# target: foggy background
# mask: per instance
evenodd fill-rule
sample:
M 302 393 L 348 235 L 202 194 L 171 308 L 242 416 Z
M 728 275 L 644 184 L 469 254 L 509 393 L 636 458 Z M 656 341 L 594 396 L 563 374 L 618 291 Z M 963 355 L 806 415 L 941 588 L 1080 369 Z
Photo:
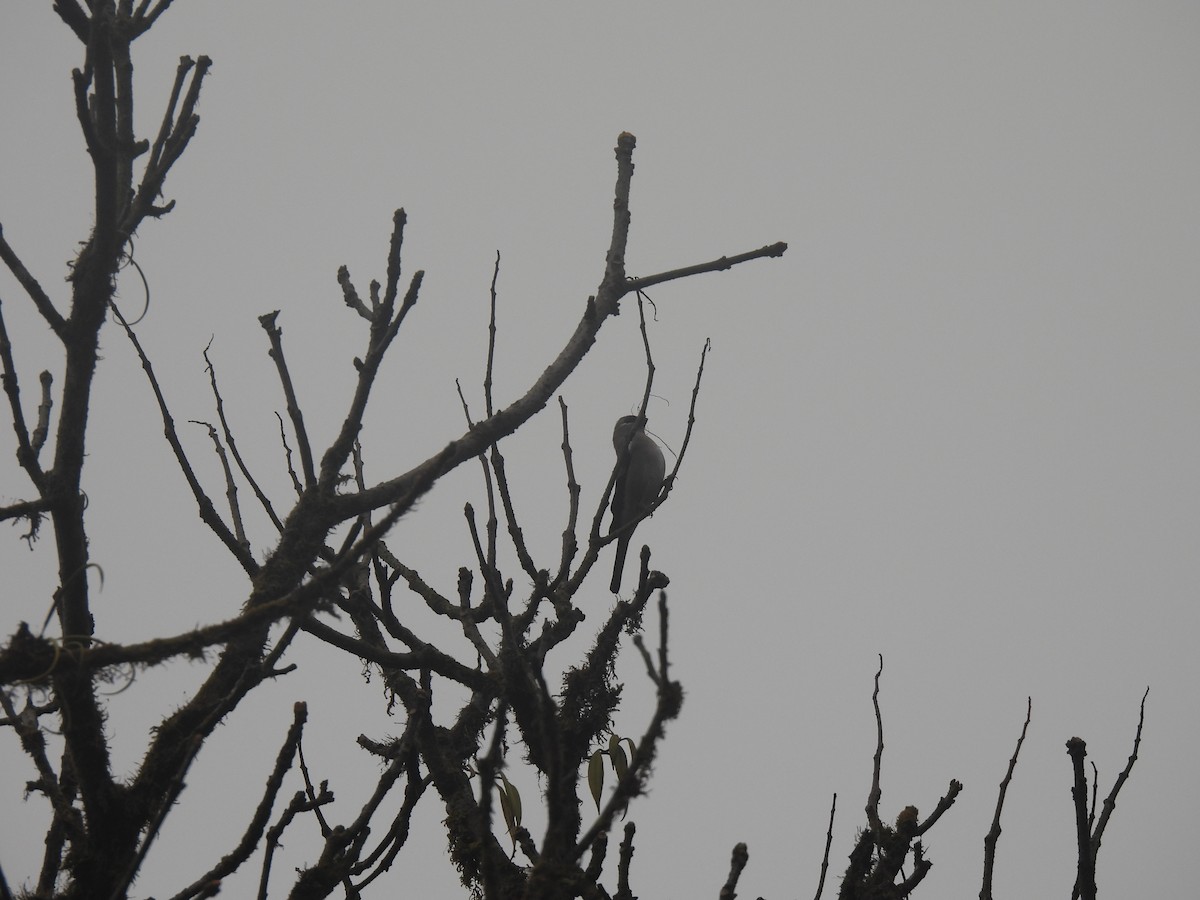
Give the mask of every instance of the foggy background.
M 138 232 L 135 254 L 152 288 L 140 333 L 197 469 L 216 500 L 225 491 L 205 430 L 186 419 L 216 420 L 201 353 L 209 341 L 236 438 L 279 508 L 290 504 L 274 412 L 285 408 L 257 316 L 275 309 L 314 445 L 333 436 L 349 398 L 366 324 L 343 305 L 335 271 L 345 262 L 360 291 L 383 274 L 392 210 L 406 207 L 405 273 L 426 269 L 426 283 L 379 379 L 363 437 L 370 480 L 403 472 L 464 431 L 454 380 L 460 378 L 479 416 L 491 267 L 501 251 L 496 397 L 501 406 L 523 393 L 561 346 L 599 282 L 611 230 L 615 140 L 624 129 L 637 135 L 627 273 L 642 276 L 787 240 L 786 256 L 651 289 L 656 379 L 648 428 L 677 452 L 702 345 L 712 339 L 691 447 L 671 500 L 637 532 L 668 576 L 674 668 L 687 698 L 662 747 L 648 797 L 635 803 L 634 891 L 643 897 L 716 896 L 735 841 L 750 845 L 739 894 L 789 899 L 814 893 L 832 794 L 839 800 L 826 896 L 834 896 L 868 793 L 875 739 L 871 681 L 883 653 L 883 820 L 911 804 L 927 815 L 955 777 L 966 789 L 925 841 L 934 866 L 918 895 L 936 899 L 978 894 L 984 835 L 1031 696 L 1034 714 L 1006 805 L 994 883 L 997 897 L 1069 896 L 1076 866 L 1067 738 L 1085 737 L 1105 796 L 1131 751 L 1142 691 L 1150 687 L 1141 755 L 1106 833 L 1096 875 L 1102 897 L 1183 895 L 1200 786 L 1194 761 L 1199 502 L 1200 277 L 1200 9 L 1191 3 L 868 3 L 348 4 L 181 0 L 135 46 L 138 134 L 156 130 L 180 54 L 212 56 L 197 135 L 165 186 L 176 211 Z M 232 617 L 248 592 L 242 572 L 203 526 L 161 434 L 161 421 L 128 340 L 106 327 L 85 468 L 98 638 L 127 642 Z M 133 894 L 167 896 L 203 872 L 239 838 L 299 699 L 308 701 L 307 763 L 339 796 L 331 820 L 352 818 L 378 769 L 353 740 L 401 732 L 354 662 L 304 636 L 288 655 L 301 669 L 251 694 L 203 752 Z M 70 76 L 84 49 L 46 4 L 11 4 L 0 17 L 1 219 L 7 238 L 62 310 L 66 264 L 90 229 L 90 165 L 74 114 Z M 594 508 L 612 465 L 611 423 L 639 403 L 645 373 L 635 307 L 630 297 L 564 391 L 585 515 Z M 567 505 L 556 403 L 504 445 L 529 546 L 544 567 L 557 561 Z M 444 590 L 473 558 L 461 506 L 482 499 L 479 468 L 468 464 L 442 481 L 388 539 L 393 551 Z M 180 665 L 146 671 L 110 704 L 116 771 L 133 771 L 153 725 L 189 697 L 205 668 Z M 9 732 L 0 735 L 0 862 L 14 890 L 37 873 L 46 803 L 21 796 L 33 769 Z M 50 528 L 30 553 L 15 526 L 0 536 L 4 635 L 46 616 L 55 580 Z M 460 895 L 431 792 L 382 892 Z M 6 270 L 0 292 L 28 404 L 41 368 L 62 369 L 47 330 Z M 629 649 L 620 734 L 639 738 L 653 697 L 639 658 Z M 553 662 L 570 665 L 608 610 L 607 552 L 582 603 L 589 619 Z M 311 818 L 291 827 L 271 885 L 281 895 L 320 838 Z M 32 496 L 6 435 L 0 503 Z M 537 786 L 514 747 L 509 762 L 537 839 Z M 139 278 L 127 270 L 119 283 L 127 317 L 145 303 Z M 258 557 L 273 544 L 269 522 L 247 512 Z M 249 897 L 258 873 L 249 865 L 225 892 Z M 418 634 L 447 634 L 414 606 Z

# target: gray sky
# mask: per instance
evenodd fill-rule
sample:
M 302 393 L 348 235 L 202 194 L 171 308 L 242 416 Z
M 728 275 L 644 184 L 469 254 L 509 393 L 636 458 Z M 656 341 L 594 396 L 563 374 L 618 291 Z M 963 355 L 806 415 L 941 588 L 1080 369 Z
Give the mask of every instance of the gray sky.
M 676 673 L 688 691 L 682 719 L 670 729 L 647 799 L 636 805 L 635 891 L 644 897 L 716 895 L 735 841 L 750 843 L 742 894 L 802 898 L 815 889 L 831 794 L 840 795 L 831 872 L 841 874 L 867 794 L 874 743 L 870 680 L 883 653 L 884 819 L 911 803 L 928 813 L 954 777 L 966 783 L 958 803 L 930 835 L 925 898 L 974 896 L 996 793 L 1032 695 L 1034 716 L 1007 803 L 995 881 L 997 896 L 1068 896 L 1075 873 L 1067 737 L 1084 736 L 1106 792 L 1130 752 L 1142 691 L 1151 686 L 1141 756 L 1107 833 L 1097 877 L 1105 896 L 1183 895 L 1200 783 L 1194 765 L 1200 454 L 1200 252 L 1199 9 L 1192 3 L 749 3 L 703 12 L 694 4 L 343 4 L 180 0 L 140 45 L 138 131 L 153 132 L 179 55 L 211 55 L 198 135 L 166 187 L 177 211 L 142 228 L 136 250 L 154 293 L 141 333 L 179 420 L 213 417 L 201 353 L 208 339 L 240 442 L 281 503 L 287 496 L 273 414 L 283 406 L 256 315 L 276 309 L 316 442 L 340 422 L 364 336 L 334 281 L 342 262 L 361 285 L 382 275 L 392 209 L 407 208 L 406 270 L 426 269 L 425 289 L 385 371 L 366 432 L 368 470 L 376 479 L 399 473 L 462 430 L 454 378 L 480 393 L 488 288 L 495 251 L 503 253 L 497 392 L 502 403 L 522 393 L 561 344 L 601 277 L 609 234 L 616 134 L 637 134 L 628 271 L 639 276 L 787 240 L 787 257 L 654 289 L 656 386 L 649 427 L 677 451 L 701 345 L 713 339 L 692 445 L 673 498 L 639 533 L 669 576 Z M 97 601 L 98 635 L 124 641 L 231 616 L 247 593 L 236 567 L 204 530 L 170 458 L 140 369 L 122 336 L 107 329 L 86 475 L 93 556 L 106 573 Z M 257 793 L 298 698 L 310 701 L 309 764 L 352 809 L 376 770 L 353 738 L 400 732 L 362 692 L 360 670 L 310 642 L 294 654 L 302 669 L 267 689 L 220 730 L 161 840 L 166 856 L 139 881 L 139 892 L 169 894 L 225 853 L 243 826 L 213 829 L 204 812 Z M 90 228 L 88 163 L 72 107 L 70 76 L 82 49 L 45 4 L 22 4 L 0 30 L 0 111 L 6 124 L 0 214 L 7 238 L 61 304 L 66 261 Z M 565 390 L 585 502 L 594 504 L 612 463 L 611 421 L 637 406 L 643 377 L 635 308 L 627 306 Z M 556 408 L 507 444 L 528 533 L 548 563 L 557 557 L 565 500 Z M 463 467 L 395 532 L 392 547 L 445 587 L 471 555 L 460 508 L 481 495 L 477 468 Z M 40 849 L 41 802 L 20 800 L 29 769 L 9 734 L 0 745 L 0 862 L 13 883 L 30 876 Z M 119 765 L 133 768 L 155 718 L 184 700 L 200 668 L 149 672 L 111 703 Z M 7 633 L 44 615 L 53 581 L 50 541 L 29 553 L 13 529 L 0 541 Z M 0 295 L 25 383 L 59 361 L 9 275 L 0 272 Z M 423 834 L 395 867 L 400 884 L 450 890 L 454 883 L 432 805 Z M 621 733 L 641 734 L 651 692 L 630 656 Z M 222 491 L 203 429 L 184 433 L 211 490 Z M 30 493 L 10 454 L 0 477 L 0 500 Z M 287 841 L 295 866 L 317 839 L 309 822 Z M 594 586 L 592 627 L 612 602 L 600 576 Z M 511 775 L 532 807 L 537 784 L 518 767 Z M 126 276 L 121 298 L 136 311 L 141 285 Z M 271 545 L 268 522 L 253 523 L 260 553 Z

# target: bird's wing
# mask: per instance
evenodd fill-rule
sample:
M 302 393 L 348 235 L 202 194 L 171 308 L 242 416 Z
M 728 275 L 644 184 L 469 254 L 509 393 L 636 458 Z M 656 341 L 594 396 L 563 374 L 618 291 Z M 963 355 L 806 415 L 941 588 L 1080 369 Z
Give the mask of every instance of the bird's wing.
M 624 460 L 618 462 L 618 472 L 614 486 L 611 505 L 612 519 L 610 527 L 610 531 L 616 530 L 626 523 L 626 515 L 625 506 L 629 466 L 629 456 L 627 453 Z

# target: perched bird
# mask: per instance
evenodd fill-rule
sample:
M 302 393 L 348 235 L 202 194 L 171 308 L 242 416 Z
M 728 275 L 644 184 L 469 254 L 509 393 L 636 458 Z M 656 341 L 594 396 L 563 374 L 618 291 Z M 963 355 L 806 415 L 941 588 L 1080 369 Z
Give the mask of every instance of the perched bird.
M 614 427 L 613 440 L 620 468 L 615 484 L 612 501 L 612 521 L 611 530 L 615 531 L 639 519 L 657 497 L 666 472 L 665 458 L 656 442 L 645 433 L 644 424 L 637 416 L 628 415 L 620 418 Z M 633 531 L 631 526 L 617 541 L 615 562 L 610 588 L 613 593 L 619 592 L 626 555 Z

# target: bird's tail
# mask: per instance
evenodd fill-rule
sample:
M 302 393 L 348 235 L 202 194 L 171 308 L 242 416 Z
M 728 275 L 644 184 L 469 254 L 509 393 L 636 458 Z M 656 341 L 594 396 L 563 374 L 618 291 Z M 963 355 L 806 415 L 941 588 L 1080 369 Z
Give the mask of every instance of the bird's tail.
M 619 592 L 622 579 L 624 565 L 631 535 L 626 535 L 617 540 L 616 553 L 612 578 L 610 585 L 611 592 L 615 594 Z

